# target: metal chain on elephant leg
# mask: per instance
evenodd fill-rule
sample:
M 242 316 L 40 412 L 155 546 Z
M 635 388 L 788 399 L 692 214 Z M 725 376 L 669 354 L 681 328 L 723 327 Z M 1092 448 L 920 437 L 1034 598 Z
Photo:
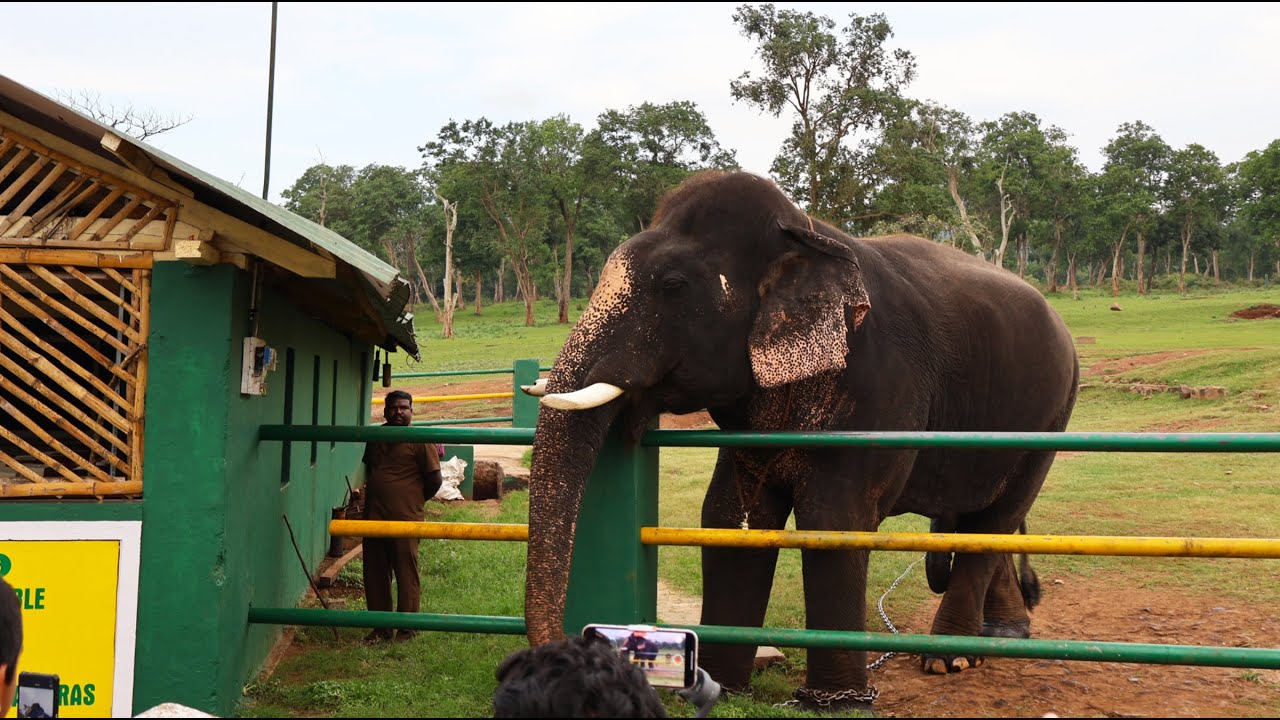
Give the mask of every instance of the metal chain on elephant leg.
M 802 687 L 793 692 L 795 699 L 775 704 L 775 707 L 795 706 L 807 702 L 820 707 L 828 707 L 834 702 L 845 700 L 872 704 L 879 694 L 878 688 L 869 684 L 865 693 L 850 689 L 832 692 Z M 905 579 L 910 572 L 925 556 L 922 555 L 909 565 L 880 597 L 877 603 L 877 611 L 888 629 L 895 634 L 900 633 L 888 616 L 883 604 L 888 595 Z M 875 661 L 867 665 L 868 672 L 878 670 L 886 661 L 896 655 L 896 652 L 889 652 L 882 655 Z

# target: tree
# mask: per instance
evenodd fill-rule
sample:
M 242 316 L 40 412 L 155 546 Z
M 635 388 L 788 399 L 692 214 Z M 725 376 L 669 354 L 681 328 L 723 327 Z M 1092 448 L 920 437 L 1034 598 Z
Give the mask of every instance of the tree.
M 1240 218 L 1258 238 L 1250 252 L 1249 276 L 1252 281 L 1254 260 L 1259 249 L 1268 244 L 1280 252 L 1280 140 L 1276 140 L 1260 151 L 1251 151 L 1239 165 L 1237 173 L 1240 203 Z M 1275 273 L 1280 276 L 1280 253 L 1277 253 Z
M 1104 149 L 1106 160 L 1102 173 L 1101 187 L 1109 213 L 1121 228 L 1118 239 L 1114 241 L 1112 260 L 1112 295 L 1119 295 L 1119 275 L 1124 243 L 1131 230 L 1136 235 L 1138 243 L 1139 292 L 1143 292 L 1142 277 L 1146 237 L 1153 227 L 1161 209 L 1160 204 L 1161 192 L 1168 164 L 1170 149 L 1151 127 L 1140 121 L 1120 125 L 1117 137 L 1111 140 Z
M 587 139 L 599 156 L 611 181 L 607 194 L 622 208 L 621 226 L 626 235 L 646 230 L 661 198 L 695 171 L 708 168 L 735 169 L 737 164 L 734 152 L 721 147 L 702 112 L 689 100 L 661 104 L 645 103 L 622 110 L 606 110 L 597 117 L 597 128 Z
M 311 166 L 288 188 L 281 192 L 287 209 L 345 236 L 347 232 L 352 210 L 351 201 L 351 187 L 355 180 L 355 169 L 349 165 L 330 166 L 324 163 L 323 158 L 321 163 Z
M 872 151 L 871 162 L 884 179 L 873 206 L 873 216 L 893 219 L 888 227 L 947 239 L 954 247 L 963 238 L 973 252 L 983 257 L 987 231 L 980 221 L 971 215 L 962 185 L 971 174 L 975 161 L 975 133 L 973 123 L 965 114 L 940 105 L 925 102 L 905 101 L 887 124 L 882 138 Z
M 1226 198 L 1225 187 L 1225 175 L 1216 154 L 1200 145 L 1192 144 L 1185 148 L 1171 153 L 1165 187 L 1165 201 L 1168 208 L 1179 220 L 1182 255 L 1178 282 L 1179 292 L 1186 293 L 1185 276 L 1188 256 L 1194 231 L 1197 226 L 1206 223 L 1219 223 L 1225 211 Z M 1213 253 L 1216 267 L 1216 249 Z
M 833 32 L 836 24 L 829 17 L 787 10 L 778 11 L 771 3 L 757 8 L 743 4 L 732 15 L 742 34 L 758 43 L 756 53 L 765 67 L 757 77 L 746 71 L 730 84 L 731 96 L 778 117 L 788 107 L 794 116 L 791 133 L 772 166 L 772 172 L 793 197 L 804 200 L 809 211 L 841 224 L 852 223 L 869 202 L 873 191 L 860 170 L 860 161 L 851 145 L 859 133 L 881 126 L 886 111 L 899 101 L 900 92 L 915 76 L 915 59 L 908 50 L 887 50 L 884 45 L 893 32 L 883 14 L 860 16 L 854 13 L 838 38 Z
M 499 128 L 485 118 L 460 124 L 452 121 L 441 129 L 436 139 L 420 147 L 424 160 L 424 171 L 447 196 L 459 198 L 460 202 L 477 202 L 497 230 L 498 245 L 514 271 L 525 306 L 527 327 L 535 325 L 533 309 L 537 293 L 531 270 L 547 250 L 542 242 L 549 219 L 546 176 L 541 172 L 542 136 L 537 122 L 509 123 Z
M 163 114 L 151 108 L 139 109 L 130 104 L 118 106 L 103 101 L 99 93 L 83 89 L 74 92 L 66 91 L 56 91 L 55 95 L 60 102 L 113 129 L 142 140 L 174 130 L 192 121 L 195 116 L 188 114 Z

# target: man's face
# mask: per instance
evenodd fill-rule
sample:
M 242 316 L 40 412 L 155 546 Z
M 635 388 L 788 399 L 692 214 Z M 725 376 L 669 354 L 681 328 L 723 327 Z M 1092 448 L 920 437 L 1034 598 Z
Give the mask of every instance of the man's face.
M 395 426 L 408 426 L 411 424 L 413 413 L 412 401 L 400 398 L 387 402 L 384 406 L 384 416 L 388 425 Z

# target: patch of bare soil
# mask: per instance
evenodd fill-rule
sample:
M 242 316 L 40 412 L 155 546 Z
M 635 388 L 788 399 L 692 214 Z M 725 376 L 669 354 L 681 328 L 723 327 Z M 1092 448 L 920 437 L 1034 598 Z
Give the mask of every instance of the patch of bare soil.
M 1280 306 L 1273 304 L 1260 304 L 1231 313 L 1231 317 L 1250 320 L 1257 319 L 1280 319 Z
M 1209 350 L 1182 350 L 1178 351 L 1147 354 L 1097 361 L 1082 373 L 1087 377 L 1093 377 L 1117 375 L 1138 368 L 1157 364 L 1174 359 L 1179 359 L 1198 356 L 1211 351 Z
M 921 673 L 916 655 L 896 655 L 870 677 L 881 693 L 875 710 L 885 717 L 1037 717 L 1051 712 L 1062 717 L 1273 717 L 1280 699 L 1280 671 L 992 657 L 977 669 L 941 676 Z M 1128 577 L 1045 578 L 1045 598 L 1033 615 L 1033 631 L 1036 638 L 1047 639 L 1263 648 L 1280 646 L 1279 604 L 1246 604 L 1233 600 L 1183 596 L 1133 587 Z M 697 603 L 660 585 L 659 616 L 666 623 L 695 621 L 698 617 Z M 917 617 L 891 618 L 903 633 L 927 633 L 937 604 L 936 600 Z M 783 651 L 791 656 L 803 651 L 789 648 Z

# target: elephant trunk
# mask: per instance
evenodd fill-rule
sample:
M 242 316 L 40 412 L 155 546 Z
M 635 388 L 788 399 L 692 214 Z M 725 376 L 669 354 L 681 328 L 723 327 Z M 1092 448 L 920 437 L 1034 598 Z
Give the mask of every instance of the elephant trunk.
M 621 402 L 611 402 L 588 410 L 561 410 L 545 407 L 541 411 L 535 434 L 535 448 L 529 484 L 529 534 L 526 579 L 525 613 L 529 641 L 534 645 L 546 643 L 563 637 L 564 610 L 577 522 L 587 480 L 595 464 L 611 423 L 620 410 Z

